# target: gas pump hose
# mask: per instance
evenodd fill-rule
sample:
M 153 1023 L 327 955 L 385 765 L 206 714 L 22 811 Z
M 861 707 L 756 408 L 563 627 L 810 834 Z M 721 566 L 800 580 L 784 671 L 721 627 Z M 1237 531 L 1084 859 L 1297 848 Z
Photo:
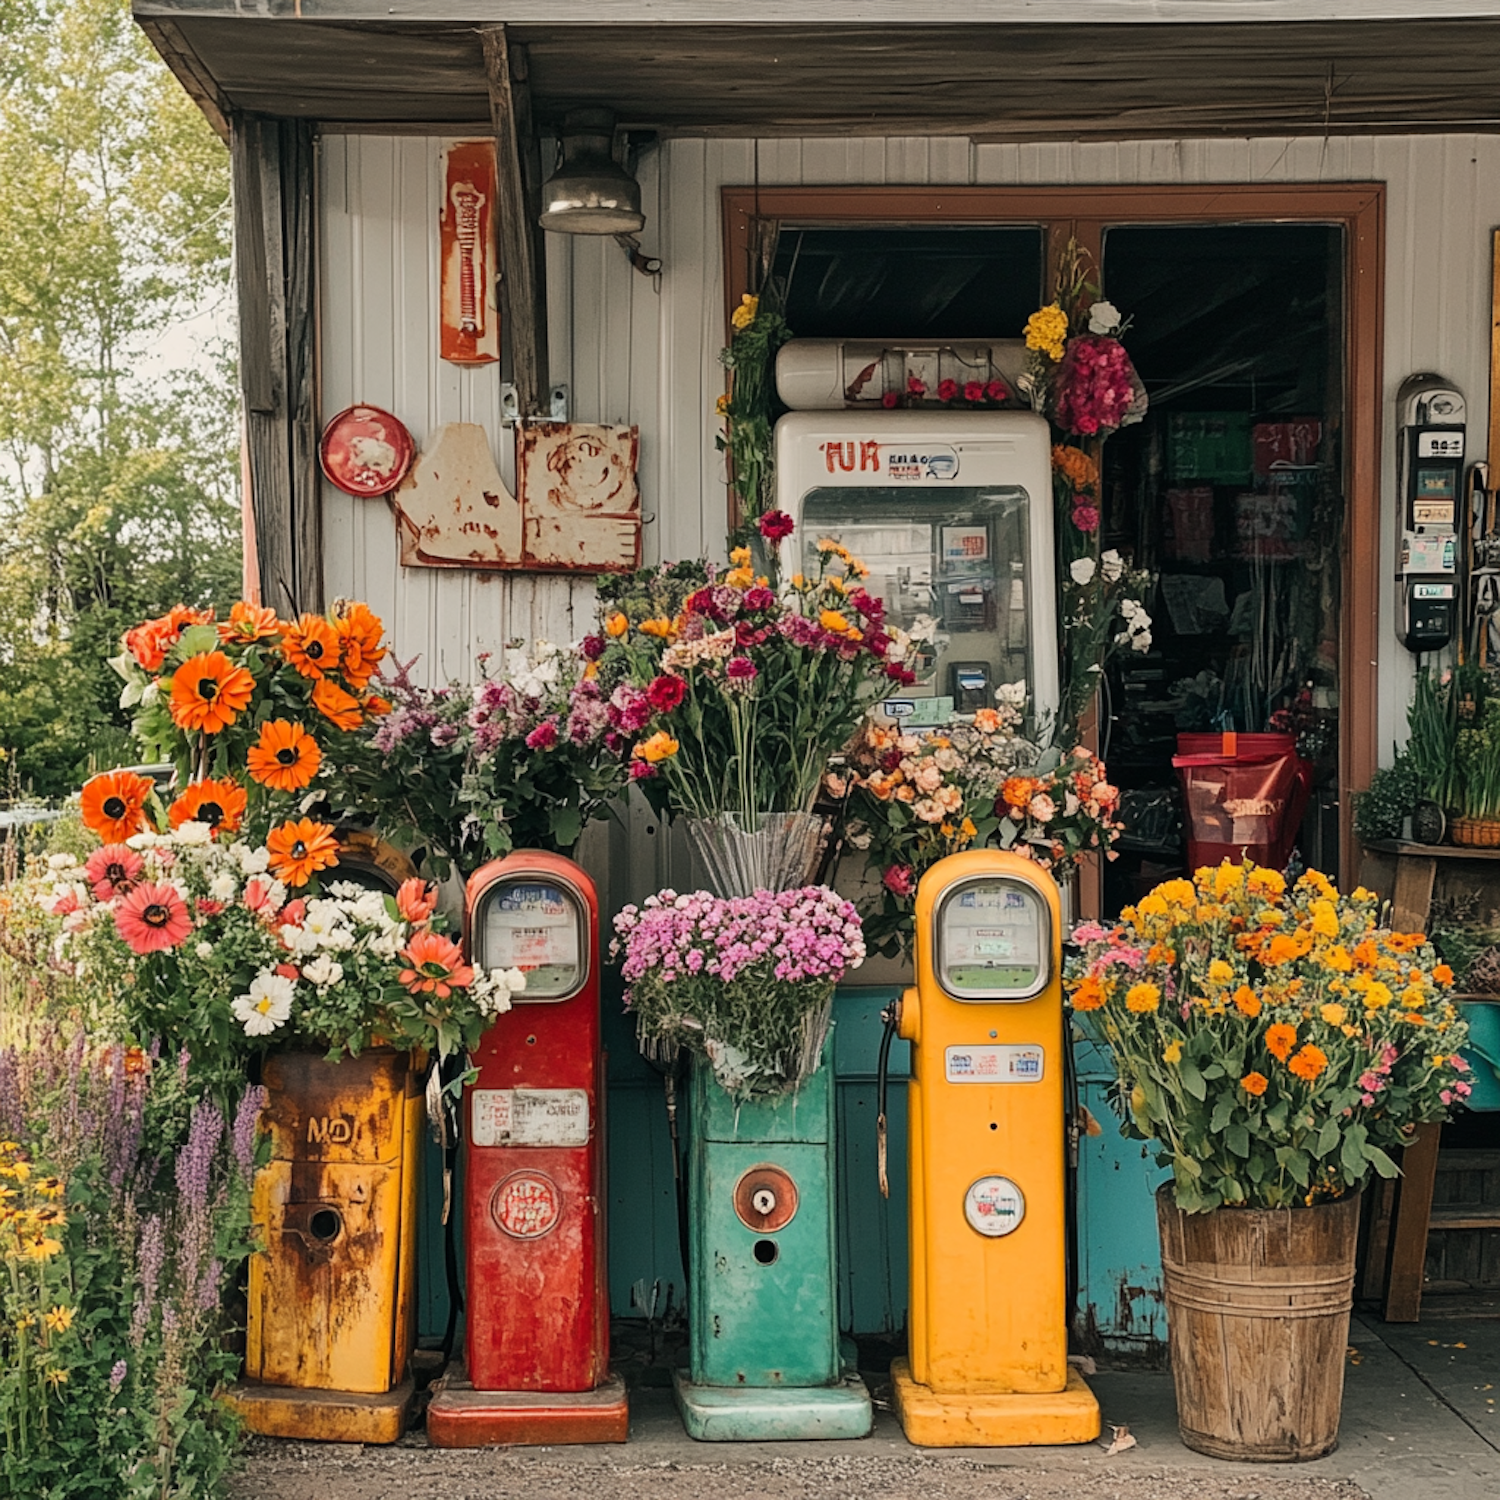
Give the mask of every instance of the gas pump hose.
M 878 1059 L 877 1080 L 878 1111 L 877 1118 L 877 1162 L 879 1186 L 882 1197 L 889 1199 L 889 1186 L 887 1166 L 887 1092 L 889 1051 L 897 1030 L 899 1001 L 894 1000 L 881 1011 L 881 1018 L 884 1024 Z

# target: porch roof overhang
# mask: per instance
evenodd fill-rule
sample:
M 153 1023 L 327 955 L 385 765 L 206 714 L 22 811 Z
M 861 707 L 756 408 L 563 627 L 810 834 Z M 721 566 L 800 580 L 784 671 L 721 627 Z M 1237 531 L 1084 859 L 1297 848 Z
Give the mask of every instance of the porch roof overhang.
M 966 21 L 933 24 L 931 0 L 761 0 L 753 20 L 721 21 L 735 6 L 683 0 L 133 0 L 136 19 L 218 129 L 237 112 L 316 120 L 323 128 L 487 131 L 490 117 L 481 29 L 503 22 L 512 47 L 524 46 L 534 119 L 545 128 L 575 106 L 608 105 L 628 128 L 697 135 L 957 134 L 993 140 L 1500 130 L 1500 15 L 1488 0 L 1072 0 L 1061 22 L 1055 0 L 973 0 Z

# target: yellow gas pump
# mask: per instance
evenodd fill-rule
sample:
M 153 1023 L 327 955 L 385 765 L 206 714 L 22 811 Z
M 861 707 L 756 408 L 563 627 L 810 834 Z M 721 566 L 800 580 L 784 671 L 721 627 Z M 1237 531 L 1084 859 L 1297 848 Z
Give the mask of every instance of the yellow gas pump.
M 916 906 L 916 987 L 904 991 L 898 1033 L 913 1044 L 909 1090 L 910 1236 L 909 1357 L 891 1366 L 897 1411 L 909 1441 L 922 1446 L 1009 1446 L 1091 1442 L 1101 1431 L 1098 1402 L 1067 1360 L 1064 1125 L 1060 907 L 1056 883 L 1033 863 L 1013 853 L 981 849 L 944 858 L 920 880 Z

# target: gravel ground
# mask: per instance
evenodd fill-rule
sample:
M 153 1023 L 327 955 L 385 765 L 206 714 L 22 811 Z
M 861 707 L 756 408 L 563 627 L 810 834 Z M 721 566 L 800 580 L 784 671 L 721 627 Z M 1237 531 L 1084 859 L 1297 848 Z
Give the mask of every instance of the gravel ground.
M 441 1451 L 409 1438 L 394 1448 L 379 1449 L 254 1440 L 233 1493 L 240 1500 L 554 1500 L 703 1500 L 810 1500 L 814 1497 L 856 1496 L 863 1500 L 1143 1500 L 1368 1500 L 1354 1483 L 1288 1475 L 1212 1473 L 1166 1469 L 1136 1453 L 1106 1459 L 1097 1448 L 1086 1473 L 1081 1455 L 1064 1466 L 981 1463 L 960 1458 L 886 1456 L 770 1457 L 759 1460 L 631 1462 L 629 1449 Z

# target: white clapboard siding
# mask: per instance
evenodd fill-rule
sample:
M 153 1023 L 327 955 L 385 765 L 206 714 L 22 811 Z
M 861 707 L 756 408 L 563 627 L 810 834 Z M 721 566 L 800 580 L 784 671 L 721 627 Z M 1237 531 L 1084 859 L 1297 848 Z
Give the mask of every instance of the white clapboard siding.
M 714 441 L 713 403 L 725 384 L 719 360 L 724 312 L 720 188 L 753 184 L 1079 184 L 1384 181 L 1388 187 L 1386 244 L 1383 576 L 1393 574 L 1394 456 L 1390 401 L 1403 376 L 1432 369 L 1454 380 L 1469 398 L 1471 455 L 1484 452 L 1489 356 L 1489 234 L 1500 221 L 1500 137 L 1485 134 L 978 145 L 952 137 L 773 139 L 673 139 L 642 155 L 638 168 L 647 219 L 642 248 L 664 261 L 660 278 L 642 276 L 610 238 L 547 237 L 552 378 L 568 383 L 575 419 L 639 424 L 646 560 L 718 553 L 725 529 L 724 465 Z M 389 407 L 409 425 L 419 444 L 437 422 L 467 419 L 485 424 L 504 472 L 511 473 L 509 434 L 498 425 L 499 366 L 459 369 L 437 355 L 437 200 L 441 139 L 331 135 L 321 141 L 321 387 L 323 418 L 357 400 Z M 392 514 L 385 502 L 354 500 L 324 487 L 328 594 L 365 597 L 388 622 L 402 658 L 420 654 L 427 680 L 471 676 L 473 656 L 514 636 L 575 640 L 592 620 L 591 583 L 557 576 L 506 576 L 400 569 Z M 1403 733 L 1412 662 L 1393 636 L 1391 586 L 1382 586 L 1380 737 L 1383 759 Z

